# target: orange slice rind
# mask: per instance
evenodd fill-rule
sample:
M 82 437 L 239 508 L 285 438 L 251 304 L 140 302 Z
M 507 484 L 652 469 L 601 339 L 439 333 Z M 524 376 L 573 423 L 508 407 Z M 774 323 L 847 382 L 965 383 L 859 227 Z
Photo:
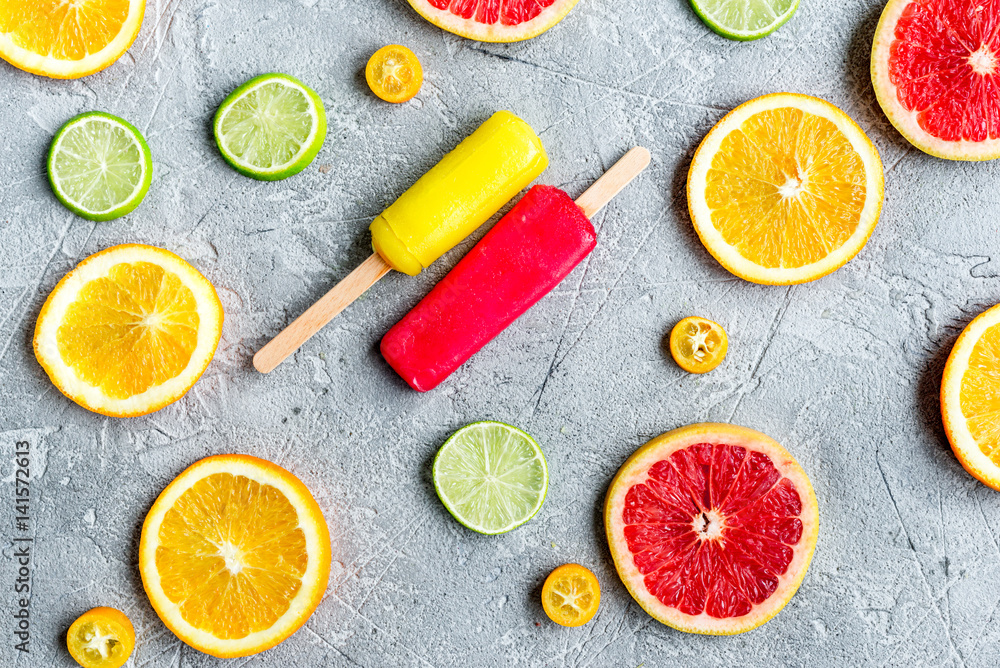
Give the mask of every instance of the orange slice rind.
M 150 246 L 131 244 L 112 247 L 86 258 L 54 287 L 38 315 L 33 342 L 36 358 L 62 394 L 88 410 L 115 417 L 130 417 L 148 414 L 180 399 L 198 380 L 211 361 L 221 336 L 223 310 L 213 286 L 193 267 L 170 251 Z
M 76 0 L 72 2 L 57 0 L 0 0 L 0 57 L 22 70 L 36 74 L 61 79 L 75 79 L 103 70 L 118 60 L 133 43 L 141 27 L 146 0 Z
M 957 458 L 970 474 L 993 489 L 1000 490 L 1000 306 L 994 306 L 976 317 L 959 336 L 946 362 L 941 385 L 941 408 L 946 435 Z
M 330 533 L 321 511 L 308 489 L 291 473 L 265 460 L 243 455 L 221 455 L 203 459 L 185 470 L 164 489 L 146 516 L 140 539 L 139 566 L 143 584 L 153 608 L 167 627 L 184 642 L 198 650 L 223 659 L 256 654 L 282 642 L 304 624 L 321 601 L 330 576 Z
M 751 100 L 730 112 L 707 135 L 696 152 L 689 171 L 687 187 L 689 209 L 693 225 L 706 248 L 726 269 L 745 280 L 765 284 L 793 284 L 811 281 L 833 272 L 855 256 L 870 237 L 880 214 L 884 192 L 883 169 L 877 150 L 859 126 L 842 111 L 824 100 L 800 94 L 776 93 Z

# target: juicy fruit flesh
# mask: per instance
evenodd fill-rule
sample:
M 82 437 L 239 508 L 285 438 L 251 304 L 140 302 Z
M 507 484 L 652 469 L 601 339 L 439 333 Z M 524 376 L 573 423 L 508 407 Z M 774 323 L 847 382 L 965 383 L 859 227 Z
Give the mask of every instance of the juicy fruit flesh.
M 968 367 L 962 378 L 960 394 L 961 409 L 973 438 L 980 449 L 994 464 L 1000 465 L 1000 325 L 994 325 L 986 330 L 974 346 L 969 358 Z
M 693 361 L 700 365 L 709 361 L 717 355 L 722 343 L 722 334 L 708 322 L 689 321 L 683 325 L 682 335 L 678 340 L 678 352 L 685 358 Z
M 755 33 L 766 29 L 772 25 L 794 5 L 794 0 L 778 0 L 771 2 L 764 0 L 699 0 L 698 8 L 709 15 L 711 19 L 721 26 L 749 33 Z
M 129 648 L 119 640 L 117 630 L 109 624 L 97 621 L 90 621 L 80 625 L 71 641 L 77 653 L 93 665 L 111 664 L 116 661 L 123 658 Z
M 409 92 L 411 88 L 415 85 L 416 75 L 415 69 L 411 61 L 414 57 L 411 53 L 398 49 L 390 49 L 383 52 L 373 65 L 373 78 L 390 97 L 400 97 Z
M 932 136 L 948 141 L 981 141 L 1000 138 L 1000 83 L 995 76 L 1000 70 L 1000 8 L 992 3 L 951 0 L 916 0 L 905 8 L 896 25 L 889 57 L 889 72 L 900 104 L 909 111 L 915 112 L 920 127 Z
M 63 60 L 80 60 L 105 48 L 117 36 L 129 13 L 130 0 L 77 0 L 70 2 L 63 0 L 0 0 L 0 33 L 6 33 L 16 45 L 33 53 Z
M 91 118 L 69 128 L 61 138 L 54 157 L 53 173 L 58 182 L 59 187 L 68 199 L 87 211 L 98 214 L 109 211 L 130 199 L 143 182 L 144 172 L 144 158 L 142 150 L 131 133 L 121 126 L 101 119 Z
M 626 495 L 622 518 L 627 545 L 647 590 L 665 605 L 689 615 L 705 614 L 720 619 L 743 616 L 774 594 L 793 557 L 803 531 L 801 498 L 792 480 L 783 477 L 766 454 L 734 445 L 701 443 L 680 450 L 649 467 L 647 481 L 631 486 Z
M 466 19 L 472 19 L 476 22 L 491 25 L 498 23 L 509 26 L 516 26 L 533 19 L 545 9 L 554 4 L 555 0 L 429 0 L 430 4 L 436 8 Z
M 583 617 L 591 614 L 596 601 L 596 595 L 591 580 L 578 573 L 571 573 L 554 580 L 545 592 L 547 607 L 555 612 L 560 619 L 570 623 L 579 621 Z
M 227 150 L 245 163 L 263 169 L 278 167 L 290 163 L 299 153 L 308 139 L 314 124 L 314 118 L 310 101 L 305 93 L 297 88 L 273 81 L 256 87 L 239 98 L 227 109 L 221 124 L 221 134 Z
M 165 596 L 179 606 L 181 616 L 191 625 L 220 639 L 238 639 L 270 628 L 284 614 L 301 587 L 308 563 L 305 534 L 299 526 L 298 514 L 287 498 L 275 487 L 228 473 L 218 473 L 203 478 L 182 494 L 165 514 L 159 531 L 155 562 Z
M 707 174 L 705 194 L 712 222 L 727 243 L 756 264 L 769 268 L 797 268 L 820 261 L 847 241 L 857 228 L 866 199 L 866 176 L 864 164 L 846 136 L 828 119 L 791 107 L 760 111 L 724 137 Z
M 519 523 L 529 516 L 538 504 L 540 495 L 544 492 L 546 480 L 545 466 L 532 446 L 510 429 L 486 426 L 472 430 L 447 444 L 441 458 L 435 462 L 435 479 L 441 492 L 449 501 L 450 509 L 460 517 L 474 524 L 478 530 L 498 531 Z
M 82 287 L 75 301 L 68 306 L 57 334 L 57 346 L 62 359 L 82 380 L 101 389 L 105 395 L 117 399 L 125 399 L 141 393 L 178 375 L 185 369 L 197 345 L 199 321 L 195 297 L 176 275 L 153 263 L 137 262 L 115 264 L 106 277 L 94 279 Z

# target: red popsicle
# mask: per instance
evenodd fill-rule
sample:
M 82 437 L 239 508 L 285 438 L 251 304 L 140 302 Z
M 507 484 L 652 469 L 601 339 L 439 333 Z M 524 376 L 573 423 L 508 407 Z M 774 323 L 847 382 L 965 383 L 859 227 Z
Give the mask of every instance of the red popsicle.
M 637 147 L 627 154 L 574 203 L 566 193 L 552 186 L 534 186 L 448 274 L 431 292 L 385 335 L 381 343 L 382 355 L 414 390 L 427 391 L 435 387 L 565 278 L 596 246 L 596 233 L 588 218 L 595 213 L 649 163 L 649 152 Z

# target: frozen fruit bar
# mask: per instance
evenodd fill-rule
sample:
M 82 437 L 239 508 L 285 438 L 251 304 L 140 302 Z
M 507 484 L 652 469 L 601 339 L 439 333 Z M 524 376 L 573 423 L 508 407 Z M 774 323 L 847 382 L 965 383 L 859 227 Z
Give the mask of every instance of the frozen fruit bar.
M 373 249 L 394 269 L 414 276 L 464 239 L 539 175 L 547 165 L 548 160 L 541 141 L 528 124 L 510 112 L 500 110 L 443 158 L 372 222 Z
M 435 387 L 565 278 L 579 262 L 593 250 L 597 242 L 594 228 L 582 210 L 567 194 L 555 187 L 535 185 L 425 298 L 386 334 L 381 343 L 382 354 L 397 373 L 415 390 L 426 391 Z

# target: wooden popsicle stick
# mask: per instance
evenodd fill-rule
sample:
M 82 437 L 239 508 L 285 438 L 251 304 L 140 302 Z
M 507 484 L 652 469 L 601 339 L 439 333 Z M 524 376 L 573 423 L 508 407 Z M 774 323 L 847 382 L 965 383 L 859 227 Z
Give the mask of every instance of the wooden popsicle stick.
M 317 332 L 392 269 L 378 253 L 374 253 L 255 354 L 253 360 L 254 367 L 261 373 L 269 373 Z
M 591 218 L 601 209 L 631 181 L 649 165 L 651 158 L 650 152 L 646 148 L 637 146 L 630 150 L 583 193 L 580 197 L 575 200 L 587 217 Z

